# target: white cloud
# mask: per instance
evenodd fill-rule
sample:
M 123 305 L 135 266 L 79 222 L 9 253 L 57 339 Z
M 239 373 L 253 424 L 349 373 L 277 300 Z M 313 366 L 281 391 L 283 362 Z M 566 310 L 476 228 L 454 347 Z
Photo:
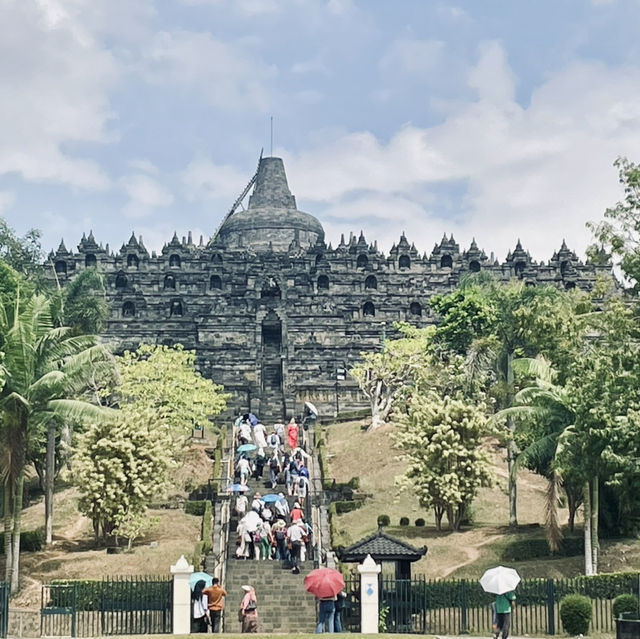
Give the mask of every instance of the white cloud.
M 227 111 L 248 110 L 268 110 L 271 99 L 267 85 L 277 74 L 276 68 L 265 64 L 242 42 L 226 42 L 215 38 L 209 33 L 199 33 L 187 31 L 158 32 L 143 52 L 139 70 L 143 78 L 151 84 L 171 87 L 174 91 L 180 88 L 187 88 L 203 95 L 210 104 Z
M 144 174 L 134 174 L 123 178 L 121 182 L 124 190 L 127 194 L 129 198 L 123 209 L 125 216 L 132 218 L 144 217 L 149 215 L 157 208 L 170 206 L 174 202 L 174 198 L 170 191 L 156 180 Z
M 55 182 L 91 189 L 105 188 L 110 181 L 96 161 L 69 152 L 69 146 L 78 143 L 105 143 L 112 139 L 107 127 L 113 116 L 109 103 L 108 92 L 118 80 L 117 66 L 112 55 L 96 39 L 83 20 L 91 12 L 94 0 L 74 0 L 68 3 L 55 0 L 10 0 L 2 3 L 2 35 L 0 42 L 0 101 L 3 115 L 0 121 L 0 174 L 17 173 L 27 180 Z
M 228 165 L 217 165 L 207 158 L 199 158 L 192 161 L 183 172 L 181 177 L 186 193 L 187 199 L 191 201 L 198 200 L 220 199 L 232 201 L 239 195 L 248 182 L 249 178 L 246 174 Z
M 519 237 L 536 259 L 548 259 L 564 237 L 569 245 L 581 252 L 591 240 L 584 222 L 601 218 L 604 209 L 622 197 L 612 164 L 617 155 L 635 156 L 640 145 L 640 68 L 612 69 L 596 63 L 574 64 L 556 72 L 532 94 L 529 106 L 523 107 L 514 101 L 514 77 L 499 44 L 483 45 L 478 63 L 470 70 L 469 79 L 478 92 L 478 100 L 458 104 L 441 124 L 430 128 L 404 127 L 385 144 L 368 132 L 338 136 L 314 149 L 297 154 L 285 154 L 292 189 L 320 219 L 328 219 L 328 238 L 336 242 L 339 233 L 366 227 L 382 229 L 383 233 L 368 233 L 368 240 L 378 239 L 387 250 L 403 227 L 420 250 L 429 250 L 444 232 L 453 232 L 464 247 L 475 237 L 485 250 L 503 258 Z M 457 193 L 451 206 L 441 192 Z M 448 211 L 456 211 L 455 219 L 445 219 Z

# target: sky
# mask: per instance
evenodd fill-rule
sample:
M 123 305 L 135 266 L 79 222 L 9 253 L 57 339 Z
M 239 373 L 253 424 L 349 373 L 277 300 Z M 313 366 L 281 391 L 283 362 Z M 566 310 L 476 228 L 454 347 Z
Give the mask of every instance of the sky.
M 271 156 L 270 122 L 273 117 L 273 155 L 282 157 L 299 208 L 318 217 L 334 247 L 342 234 L 361 233 L 387 251 L 403 232 L 419 251 L 429 253 L 444 234 L 452 234 L 464 250 L 474 237 L 481 248 L 502 260 L 519 239 L 535 260 L 548 260 L 564 240 L 581 257 L 592 238 L 584 223 L 601 220 L 605 210 L 623 197 L 614 162 L 619 155 L 640 161 L 640 0 L 262 0 L 0 0 L 0 213 L 20 235 L 32 227 L 42 230 L 45 249 L 56 248 L 62 238 L 73 249 L 86 231 L 115 250 L 135 232 L 150 250 L 159 250 L 174 234 L 209 238 L 254 173 L 261 149 Z

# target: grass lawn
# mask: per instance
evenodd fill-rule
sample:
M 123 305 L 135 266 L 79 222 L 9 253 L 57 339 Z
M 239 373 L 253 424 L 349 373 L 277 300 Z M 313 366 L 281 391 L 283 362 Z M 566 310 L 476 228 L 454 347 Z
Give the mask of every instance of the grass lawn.
M 336 545 L 349 545 L 376 531 L 378 514 L 389 515 L 392 525 L 384 531 L 419 547 L 428 546 L 428 554 L 412 566 L 412 574 L 424 574 L 429 578 L 478 578 L 486 568 L 502 563 L 501 555 L 506 545 L 514 540 L 545 537 L 540 522 L 544 521 L 544 497 L 547 481 L 524 469 L 518 476 L 518 530 L 508 528 L 508 495 L 505 451 L 490 441 L 494 463 L 494 481 L 491 487 L 481 488 L 473 506 L 473 525 L 456 532 L 436 530 L 433 513 L 424 511 L 410 493 L 397 490 L 394 479 L 403 472 L 403 464 L 393 446 L 391 435 L 395 425 L 386 425 L 370 434 L 365 432 L 362 421 L 324 427 L 328 452 L 329 478 L 343 483 L 354 477 L 360 477 L 360 492 L 368 496 L 361 508 L 336 517 L 337 538 Z M 581 575 L 583 565 L 582 556 L 574 556 L 510 562 L 524 578 L 543 577 L 558 578 Z M 640 542 L 636 540 L 601 540 L 600 572 L 640 570 Z M 411 526 L 398 526 L 401 516 L 409 517 Z M 414 525 L 416 518 L 423 518 L 427 525 L 421 528 Z M 567 522 L 569 512 L 564 508 L 560 513 L 561 521 Z

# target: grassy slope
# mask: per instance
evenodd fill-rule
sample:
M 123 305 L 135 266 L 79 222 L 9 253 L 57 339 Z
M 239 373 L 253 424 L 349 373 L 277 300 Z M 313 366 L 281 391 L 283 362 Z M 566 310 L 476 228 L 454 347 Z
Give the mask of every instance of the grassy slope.
M 158 509 L 149 511 L 149 517 L 157 518 L 157 522 L 144 537 L 136 541 L 132 553 L 107 555 L 105 548 L 95 548 L 90 520 L 79 514 L 77 507 L 78 493 L 76 489 L 66 488 L 55 493 L 54 506 L 54 542 L 51 547 L 39 552 L 25 552 L 21 554 L 21 591 L 12 601 L 12 606 L 33 608 L 39 606 L 41 585 L 54 579 L 69 578 L 100 578 L 104 576 L 129 575 L 168 575 L 170 567 L 182 554 L 189 556 L 200 536 L 201 517 L 186 515 L 182 509 Z M 211 463 L 202 449 L 211 442 L 193 445 L 187 464 L 173 475 L 174 484 L 169 490 L 169 495 L 186 496 L 185 483 L 193 485 L 206 483 L 211 471 Z M 42 499 L 23 511 L 22 530 L 32 530 L 44 527 L 44 504 Z M 0 554 L 0 574 L 4 574 L 4 556 Z M 152 548 L 151 542 L 158 542 Z
M 361 508 L 337 517 L 338 545 L 348 545 L 375 531 L 377 516 L 384 513 L 390 516 L 392 524 L 386 531 L 419 547 L 427 544 L 429 551 L 425 557 L 413 565 L 413 574 L 425 574 L 431 578 L 453 577 L 458 578 L 477 578 L 486 568 L 497 564 L 503 547 L 510 541 L 522 536 L 543 537 L 544 532 L 539 523 L 543 521 L 545 480 L 525 470 L 519 476 L 518 513 L 520 528 L 515 532 L 508 528 L 507 474 L 504 451 L 494 448 L 495 479 L 493 487 L 481 489 L 473 506 L 474 526 L 458 532 L 436 531 L 432 512 L 424 511 L 409 493 L 399 493 L 394 484 L 394 477 L 402 473 L 403 466 L 392 446 L 390 434 L 394 427 L 388 424 L 374 433 L 363 432 L 362 421 L 328 427 L 325 432 L 328 444 L 330 475 L 339 482 L 346 481 L 355 476 L 360 476 L 360 491 L 371 495 Z M 640 542 L 633 540 L 602 542 L 600 571 L 640 570 Z M 581 574 L 582 562 L 581 557 L 570 557 L 512 563 L 524 577 L 561 577 Z M 400 516 L 408 516 L 412 525 L 408 527 L 397 526 Z M 412 523 L 421 516 L 428 524 L 423 528 L 416 528 Z M 567 510 L 560 513 L 563 521 L 567 520 Z

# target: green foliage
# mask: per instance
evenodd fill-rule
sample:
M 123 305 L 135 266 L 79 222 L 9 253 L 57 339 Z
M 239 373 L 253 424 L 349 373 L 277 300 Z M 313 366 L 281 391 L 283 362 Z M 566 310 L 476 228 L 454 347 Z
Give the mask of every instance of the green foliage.
M 41 529 L 31 531 L 22 531 L 20 538 L 20 552 L 36 552 L 42 550 L 44 543 L 44 531 Z M 0 554 L 3 554 L 4 550 L 4 540 L 5 536 L 4 532 L 0 532 Z
M 380 527 L 386 527 L 390 525 L 391 521 L 389 516 L 385 514 L 378 515 L 376 524 Z
M 39 230 L 31 229 L 22 237 L 17 236 L 4 219 L 0 218 L 0 258 L 19 273 L 35 282 L 41 283 L 43 272 L 42 264 L 43 256 L 40 240 L 41 234 Z
M 387 633 L 388 622 L 387 621 L 390 610 L 389 606 L 383 603 L 379 606 L 379 610 L 378 631 L 381 633 Z
M 546 539 L 536 538 L 527 538 L 515 540 L 508 543 L 503 549 L 501 553 L 501 560 L 505 562 L 518 561 L 523 561 L 554 557 L 567 557 L 579 555 L 584 552 L 584 539 L 581 537 L 571 537 L 563 539 L 558 549 L 552 552 Z
M 487 485 L 491 479 L 489 457 L 480 440 L 488 433 L 484 404 L 480 401 L 472 402 L 465 398 L 461 390 L 455 391 L 456 363 L 439 365 L 434 361 L 432 374 L 424 377 L 430 382 L 419 385 L 422 392 L 413 394 L 409 401 L 407 415 L 401 417 L 401 428 L 393 434 L 396 446 L 401 450 L 406 461 L 406 473 L 396 481 L 417 496 L 421 507 L 434 509 L 436 524 L 440 528 L 442 518 L 445 513 L 451 529 L 458 530 L 467 504 L 472 501 L 481 485 Z M 441 371 L 450 394 L 445 394 L 434 380 L 436 371 Z
M 581 595 L 576 594 L 567 596 L 560 601 L 560 616 L 564 630 L 567 634 L 574 635 L 587 635 L 592 614 L 592 606 L 591 601 L 588 597 Z
M 619 180 L 624 190 L 624 200 L 619 202 L 613 207 L 606 210 L 604 214 L 605 221 L 597 224 L 591 223 L 587 225 L 593 232 L 600 245 L 599 249 L 602 254 L 610 253 L 617 259 L 617 263 L 630 281 L 636 294 L 640 291 L 640 166 L 620 156 L 614 164 L 619 171 Z M 592 249 L 591 253 L 596 254 L 597 249 Z
M 206 555 L 212 551 L 212 545 L 213 541 L 212 537 L 213 531 L 213 507 L 211 501 L 206 501 L 202 522 L 202 537 L 203 547 L 202 552 Z
M 405 516 L 402 516 L 399 520 L 399 525 L 402 526 L 408 526 L 410 522 L 409 518 Z
M 424 527 L 425 525 L 425 519 L 423 518 L 419 518 L 414 521 L 416 527 Z
M 639 613 L 640 613 L 638 597 L 634 594 L 624 594 L 617 596 L 613 602 L 612 609 L 614 618 L 619 618 L 625 613 L 630 615 L 632 614 L 636 615 L 636 618 L 640 618 Z
M 209 503 L 208 500 L 195 500 L 191 501 L 187 501 L 185 504 L 185 513 L 191 515 L 202 517 L 205 513 L 206 505 Z
M 175 436 L 190 436 L 194 427 L 211 427 L 210 418 L 217 415 L 225 409 L 229 395 L 222 392 L 222 387 L 203 377 L 195 370 L 196 358 L 195 352 L 186 350 L 180 345 L 173 347 L 143 344 L 134 352 L 126 351 L 123 356 L 117 358 L 121 377 L 119 385 L 114 389 L 112 400 L 121 405 L 125 404 L 136 406 L 136 410 L 149 410 L 153 412 L 157 423 L 166 425 Z
M 102 275 L 94 268 L 90 268 L 77 275 L 73 280 L 64 290 L 64 307 L 63 315 L 65 324 L 73 327 L 86 334 L 100 334 L 103 330 L 109 315 L 109 306 L 106 300 L 106 291 Z
M 354 511 L 362 506 L 363 500 L 359 499 L 358 500 L 338 501 L 333 502 L 335 509 L 337 515 L 343 514 Z
M 96 540 L 112 533 L 124 520 L 144 514 L 151 498 L 162 492 L 167 484 L 170 471 L 173 467 L 174 443 L 167 425 L 158 422 L 156 413 L 149 408 L 139 410 L 123 404 L 115 420 L 95 423 L 84 433 L 79 436 L 74 462 L 73 480 L 80 492 L 79 509 L 92 520 Z

